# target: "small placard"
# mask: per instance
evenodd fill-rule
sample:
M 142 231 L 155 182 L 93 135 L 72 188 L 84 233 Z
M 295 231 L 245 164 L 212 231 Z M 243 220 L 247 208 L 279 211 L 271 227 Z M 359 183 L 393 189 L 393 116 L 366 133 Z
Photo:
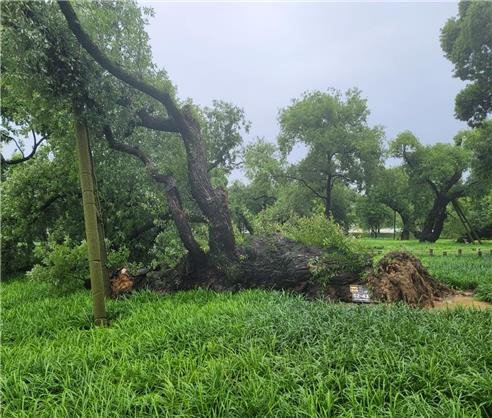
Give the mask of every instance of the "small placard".
M 360 285 L 350 285 L 349 287 L 351 295 L 352 295 L 352 301 L 357 302 L 370 303 L 371 301 L 369 289 L 367 287 Z

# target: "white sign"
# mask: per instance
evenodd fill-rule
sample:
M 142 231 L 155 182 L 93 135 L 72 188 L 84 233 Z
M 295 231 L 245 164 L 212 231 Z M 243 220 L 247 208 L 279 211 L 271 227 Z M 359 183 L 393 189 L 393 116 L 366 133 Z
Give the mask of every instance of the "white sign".
M 350 285 L 349 287 L 351 295 L 352 295 L 352 301 L 357 302 L 371 303 L 370 293 L 368 288 L 364 286 L 360 285 Z

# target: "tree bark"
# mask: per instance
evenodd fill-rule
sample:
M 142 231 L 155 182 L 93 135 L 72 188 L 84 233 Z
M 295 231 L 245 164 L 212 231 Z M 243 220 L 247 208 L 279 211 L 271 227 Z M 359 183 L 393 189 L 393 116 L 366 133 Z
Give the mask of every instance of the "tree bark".
M 410 233 L 415 229 L 413 225 L 413 221 L 411 220 L 410 216 L 404 213 L 399 213 L 401 212 L 395 211 L 398 212 L 402 220 L 403 225 L 400 237 L 401 240 L 409 240 L 410 238 Z
M 107 321 L 105 306 L 105 270 L 102 258 L 101 240 L 99 236 L 97 206 L 94 185 L 89 144 L 85 123 L 82 118 L 80 110 L 74 105 L 74 122 L 76 145 L 82 194 L 85 227 L 88 251 L 93 307 L 94 318 L 96 325 L 105 325 Z
M 445 196 L 438 195 L 434 201 L 433 206 L 427 215 L 424 225 L 420 234 L 419 240 L 422 242 L 435 242 L 439 237 L 442 231 L 445 219 L 446 219 L 446 208 L 449 201 Z

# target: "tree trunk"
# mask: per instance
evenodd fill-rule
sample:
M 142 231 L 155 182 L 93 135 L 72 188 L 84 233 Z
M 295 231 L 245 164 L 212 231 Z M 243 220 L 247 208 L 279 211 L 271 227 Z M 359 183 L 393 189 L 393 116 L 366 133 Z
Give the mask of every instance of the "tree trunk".
M 107 323 L 107 319 L 105 307 L 105 269 L 102 258 L 101 240 L 104 237 L 99 237 L 97 205 L 94 186 L 88 135 L 85 124 L 83 120 L 79 109 L 74 105 L 74 122 L 76 145 L 82 194 L 85 227 L 89 262 L 94 317 L 96 325 L 103 325 Z
M 326 179 L 325 192 L 325 214 L 326 218 L 330 219 L 332 216 L 332 187 L 333 189 L 332 175 L 328 175 Z
M 443 228 L 444 223 L 446 216 L 446 208 L 449 201 L 443 196 L 437 196 L 434 202 L 432 207 L 427 216 L 419 238 L 420 242 L 435 242 L 439 238 Z
M 401 240 L 409 240 L 410 238 L 410 230 L 404 225 L 401 232 L 400 239 Z
M 409 216 L 400 213 L 400 216 L 402 220 L 402 224 L 403 224 L 401 233 L 400 238 L 402 240 L 409 240 L 410 238 L 410 233 L 413 228 L 412 223 Z
M 235 276 L 233 282 L 213 265 L 197 273 L 191 270 L 186 260 L 176 269 L 166 269 L 148 272 L 135 278 L 135 288 L 147 288 L 153 290 L 172 292 L 182 290 L 187 290 L 199 287 L 211 289 L 217 291 L 236 291 L 244 289 L 257 288 L 292 291 L 314 298 L 325 297 L 336 300 L 351 301 L 351 296 L 348 285 L 360 282 L 359 274 L 363 268 L 359 271 L 351 271 L 347 268 L 340 269 L 339 254 L 329 254 L 325 249 L 307 246 L 280 236 L 254 236 L 245 244 L 237 249 L 240 261 L 236 265 Z M 324 281 L 313 273 L 315 268 L 337 271 Z M 370 257 L 367 258 L 367 267 L 371 264 Z
M 199 124 L 194 118 L 190 107 L 185 106 L 182 110 L 182 118 L 178 125 L 187 152 L 188 176 L 193 197 L 203 214 L 209 221 L 209 235 L 210 257 L 223 262 L 237 262 L 235 239 L 228 204 L 227 191 L 222 188 L 212 188 L 208 175 L 208 163 L 206 159 L 205 141 L 203 140 Z

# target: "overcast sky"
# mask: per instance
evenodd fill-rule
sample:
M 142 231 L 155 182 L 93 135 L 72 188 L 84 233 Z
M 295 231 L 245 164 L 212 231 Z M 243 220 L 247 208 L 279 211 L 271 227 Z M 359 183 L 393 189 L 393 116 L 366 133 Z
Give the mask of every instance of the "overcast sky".
M 388 140 L 399 132 L 410 128 L 424 143 L 448 142 L 465 125 L 453 118 L 454 95 L 464 86 L 462 82 L 452 77 L 452 65 L 443 55 L 439 42 L 440 29 L 448 18 L 457 14 L 457 3 L 195 3 L 141 2 L 154 7 L 155 13 L 148 26 L 155 62 L 167 70 L 181 98 L 191 97 L 199 105 L 209 105 L 214 98 L 230 101 L 244 108 L 252 126 L 249 141 L 258 136 L 274 141 L 278 132 L 277 114 L 280 109 L 307 90 L 334 88 L 345 90 L 353 86 L 361 89 L 371 110 L 370 123 L 384 125 Z

